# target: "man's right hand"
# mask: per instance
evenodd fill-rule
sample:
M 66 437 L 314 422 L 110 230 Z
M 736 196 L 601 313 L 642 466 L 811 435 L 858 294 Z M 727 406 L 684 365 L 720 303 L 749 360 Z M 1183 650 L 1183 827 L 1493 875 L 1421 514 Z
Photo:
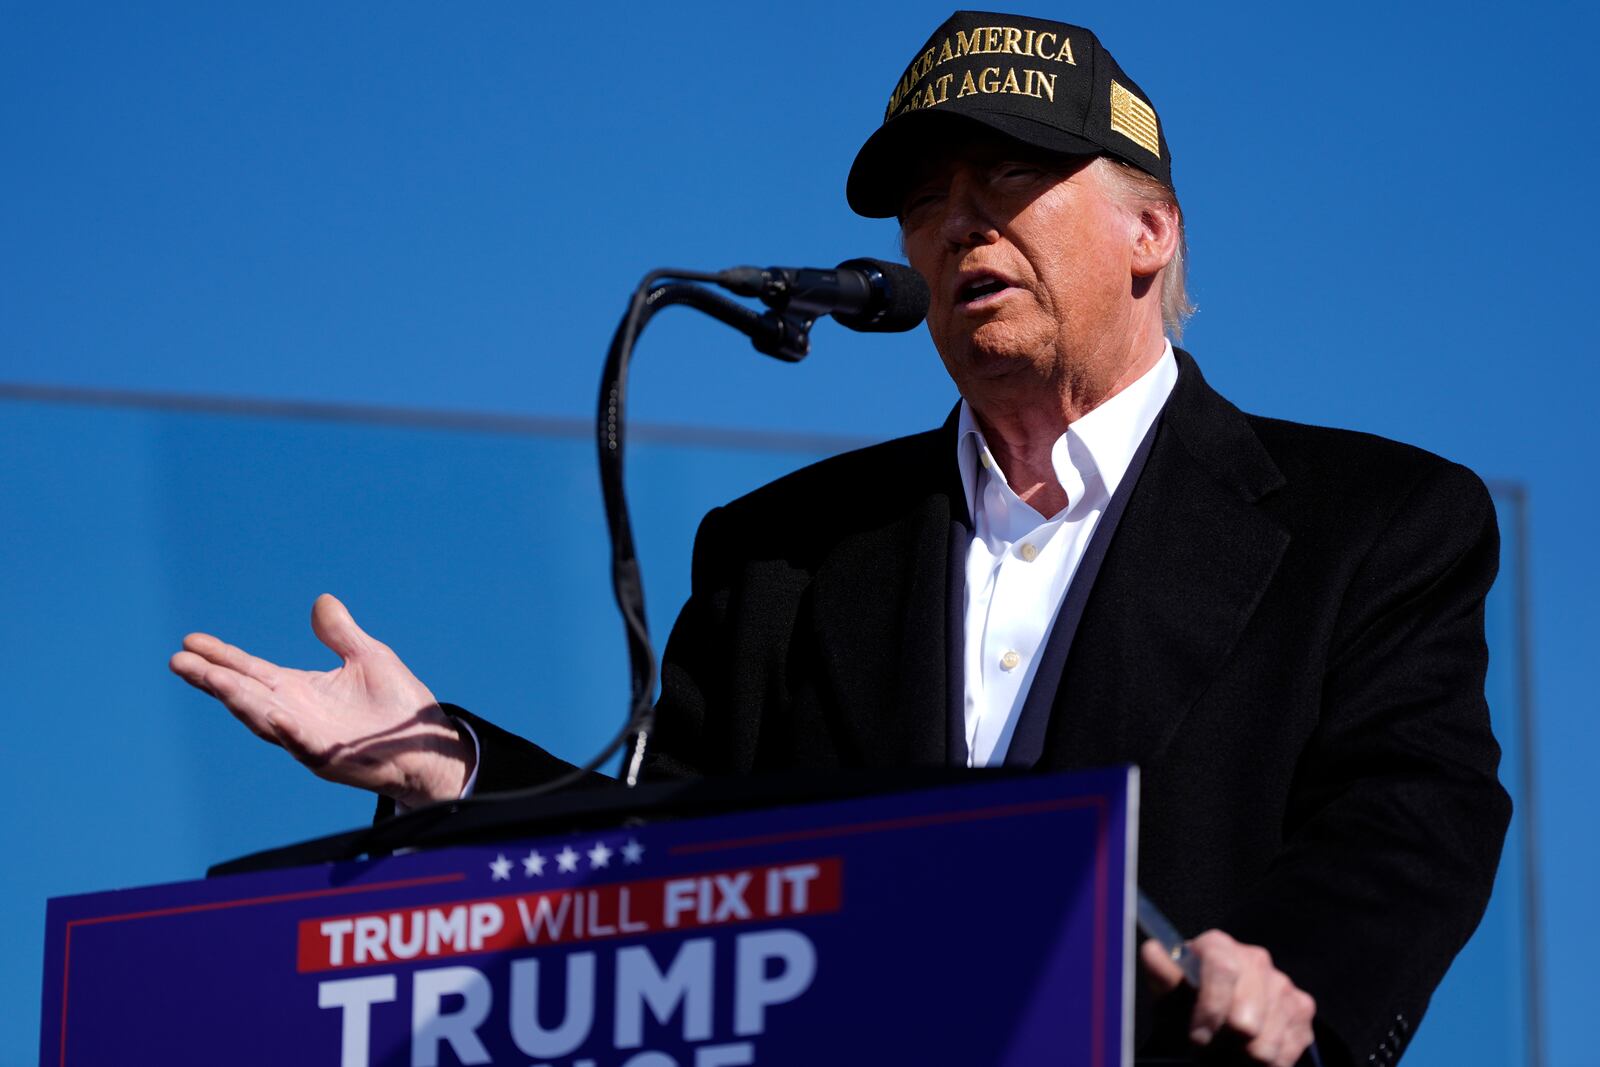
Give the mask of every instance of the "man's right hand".
M 284 749 L 320 777 L 384 794 L 409 808 L 458 797 L 472 772 L 475 754 L 428 689 L 387 646 L 361 631 L 341 601 L 325 593 L 313 605 L 312 625 L 317 637 L 343 661 L 339 668 L 324 672 L 279 667 L 205 633 L 189 634 L 168 665 L 176 675 L 218 699 L 257 736 Z
M 1187 942 L 1200 962 L 1200 982 L 1192 1015 L 1190 1038 L 1195 1045 L 1206 1046 L 1224 1029 L 1246 1042 L 1244 1050 L 1251 1062 L 1278 1067 L 1294 1067 L 1314 1041 L 1313 1023 L 1316 1011 L 1316 1001 L 1274 965 L 1267 949 L 1239 942 L 1221 930 L 1210 930 Z M 1185 980 L 1181 969 L 1152 937 L 1140 947 L 1140 960 L 1160 993 L 1170 992 Z

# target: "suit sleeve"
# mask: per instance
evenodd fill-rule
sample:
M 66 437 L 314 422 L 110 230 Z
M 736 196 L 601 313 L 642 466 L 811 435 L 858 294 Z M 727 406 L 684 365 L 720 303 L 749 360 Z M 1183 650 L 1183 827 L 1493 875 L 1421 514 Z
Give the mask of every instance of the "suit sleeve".
M 1392 1063 L 1415 1030 L 1433 990 L 1480 920 L 1487 903 L 1510 814 L 1510 801 L 1495 776 L 1500 751 L 1491 733 L 1484 688 L 1487 659 L 1483 607 L 1498 566 L 1498 535 L 1492 503 L 1480 480 L 1462 467 L 1439 465 L 1421 479 L 1396 509 L 1355 572 L 1338 619 L 1316 734 L 1302 757 L 1284 847 L 1266 873 L 1220 926 L 1241 940 L 1268 946 L 1277 966 L 1318 999 L 1318 1023 L 1338 1037 L 1355 1062 Z

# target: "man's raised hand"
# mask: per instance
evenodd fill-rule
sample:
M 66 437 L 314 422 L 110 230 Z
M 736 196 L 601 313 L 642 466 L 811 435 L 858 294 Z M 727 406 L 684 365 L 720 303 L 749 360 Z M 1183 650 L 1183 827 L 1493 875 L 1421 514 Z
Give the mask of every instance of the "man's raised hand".
M 431 693 L 387 646 L 364 633 L 338 598 L 323 593 L 313 605 L 312 625 L 317 637 L 342 660 L 342 666 L 327 672 L 283 668 L 204 633 L 189 634 L 168 665 L 176 675 L 218 699 L 257 736 L 282 747 L 321 778 L 382 793 L 408 807 L 459 797 L 476 757 Z

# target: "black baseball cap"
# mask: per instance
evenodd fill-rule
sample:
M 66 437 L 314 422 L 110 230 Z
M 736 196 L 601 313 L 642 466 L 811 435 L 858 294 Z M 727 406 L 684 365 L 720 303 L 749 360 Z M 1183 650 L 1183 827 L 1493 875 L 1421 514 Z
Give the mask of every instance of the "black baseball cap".
M 917 52 L 889 95 L 883 122 L 858 152 L 847 179 L 847 199 L 853 210 L 866 217 L 896 216 L 909 163 L 929 146 L 958 133 L 957 127 L 977 124 L 1034 147 L 1066 155 L 1109 155 L 1171 184 L 1170 154 L 1157 114 L 1142 89 L 1128 77 L 1091 31 L 1060 22 L 991 12 L 959 11 L 946 20 Z

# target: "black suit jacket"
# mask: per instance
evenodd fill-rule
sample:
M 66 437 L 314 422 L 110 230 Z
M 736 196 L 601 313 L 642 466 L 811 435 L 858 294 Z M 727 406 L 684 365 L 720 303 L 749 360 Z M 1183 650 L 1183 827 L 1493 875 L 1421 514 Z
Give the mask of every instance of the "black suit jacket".
M 1244 415 L 1210 388 L 1187 353 L 1178 353 L 1180 372 L 1143 470 L 1092 590 L 1063 672 L 1038 766 L 1049 771 L 1130 762 L 1142 767 L 1140 885 L 1189 933 L 1216 927 L 1269 949 L 1280 968 L 1318 1000 L 1318 1020 L 1360 1061 L 1399 1054 L 1442 974 L 1483 914 L 1509 814 L 1484 698 L 1484 599 L 1498 567 L 1493 508 L 1481 481 L 1463 467 L 1382 438 Z M 744 774 L 768 769 L 943 765 L 951 685 L 947 574 L 952 518 L 965 514 L 952 420 L 944 428 L 835 457 L 790 475 L 707 515 L 695 543 L 692 593 L 668 640 L 649 774 Z M 522 786 L 565 767 L 535 747 L 474 720 L 486 732 L 478 788 Z

